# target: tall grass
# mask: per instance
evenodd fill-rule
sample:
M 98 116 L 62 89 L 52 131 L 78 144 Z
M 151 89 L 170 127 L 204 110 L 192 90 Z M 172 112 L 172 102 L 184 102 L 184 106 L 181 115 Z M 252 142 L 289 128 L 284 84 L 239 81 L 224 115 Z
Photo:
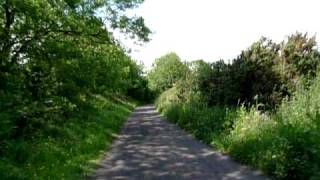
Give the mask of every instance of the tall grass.
M 228 153 L 240 162 L 259 168 L 268 174 L 278 179 L 320 179 L 320 80 L 319 76 L 308 90 L 304 89 L 299 90 L 291 101 L 284 101 L 277 111 L 272 113 L 261 113 L 256 106 L 249 109 L 242 107 L 233 108 L 221 107 L 207 107 L 198 102 L 180 102 L 172 89 L 160 96 L 157 101 L 157 105 L 162 112 L 172 121 L 193 134 L 198 138 L 206 143 L 210 144 L 221 151 Z
M 73 116 L 64 123 L 60 124 L 49 124 L 46 128 L 39 131 L 37 137 L 30 139 L 18 139 L 6 140 L 1 143 L 0 158 L 0 175 L 1 179 L 85 179 L 87 175 L 91 173 L 96 163 L 114 138 L 128 115 L 135 105 L 134 103 L 122 98 L 102 96 L 95 96 L 91 101 L 89 107 L 80 114 Z

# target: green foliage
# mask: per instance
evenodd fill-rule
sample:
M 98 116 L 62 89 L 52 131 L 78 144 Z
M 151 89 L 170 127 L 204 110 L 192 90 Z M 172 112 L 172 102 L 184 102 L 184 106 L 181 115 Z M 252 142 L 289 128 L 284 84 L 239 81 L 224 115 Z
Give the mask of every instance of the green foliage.
M 189 63 L 189 73 L 160 95 L 156 101 L 157 108 L 172 121 L 193 134 L 197 138 L 232 156 L 239 161 L 258 168 L 277 179 L 320 179 L 320 153 L 320 114 L 319 104 L 320 98 L 320 77 L 317 73 L 317 68 L 320 62 L 319 53 L 314 37 L 308 39 L 307 34 L 296 33 L 278 45 L 270 40 L 263 38 L 253 44 L 230 63 L 226 64 L 223 60 L 212 63 L 207 63 L 200 60 Z
M 320 144 L 318 140 L 320 135 L 318 98 L 320 89 L 319 88 L 320 81 L 318 80 L 309 91 L 298 93 L 294 100 L 284 102 L 278 112 L 269 115 L 258 111 L 257 107 L 253 107 L 248 110 L 243 106 L 238 108 L 230 108 L 218 106 L 212 107 L 199 106 L 199 102 L 189 103 L 178 102 L 173 100 L 175 97 L 171 93 L 175 90 L 171 89 L 161 95 L 156 103 L 159 110 L 172 121 L 193 134 L 196 137 L 206 143 L 212 145 L 220 150 L 230 154 L 239 161 L 254 166 L 279 179 L 303 179 L 314 178 L 316 179 L 320 177 L 319 171 L 320 161 L 319 151 Z M 314 97 L 314 100 L 309 97 Z
M 185 65 L 175 53 L 169 53 L 155 60 L 155 61 L 153 65 L 153 69 L 148 73 L 148 78 L 150 86 L 150 89 L 156 92 L 160 93 L 169 88 L 173 87 L 173 85 L 179 81 L 179 80 L 184 79 L 188 70 L 187 66 Z
M 34 1 L 24 0 L 6 0 L 0 2 L 0 19 L 1 23 L 0 32 L 1 41 L 0 46 L 0 102 L 0 113 L 4 115 L 9 130 L 3 136 L 14 139 L 22 136 L 31 138 L 37 133 L 32 133 L 44 128 L 45 124 L 52 121 L 63 122 L 74 113 L 80 112 L 88 106 L 87 99 L 91 99 L 91 94 L 102 93 L 106 91 L 118 94 L 128 95 L 133 91 L 148 92 L 147 86 L 142 75 L 142 67 L 128 57 L 123 49 L 113 38 L 102 20 L 102 16 L 111 23 L 116 24 L 119 19 L 124 17 L 123 13 L 127 9 L 137 6 L 142 1 L 112 1 L 108 0 L 96 1 L 73 0 L 61 1 L 38 0 Z M 114 27 L 114 28 L 127 29 L 132 36 L 142 40 L 147 40 L 150 32 L 145 26 L 142 19 L 135 25 L 128 25 L 135 22 L 134 18 L 126 17 L 129 24 Z M 103 9 L 107 9 L 107 13 L 99 12 Z
M 82 176 L 89 160 L 106 147 L 105 141 L 110 142 L 111 136 L 120 126 L 130 109 L 127 105 L 110 101 L 111 97 L 140 95 L 138 100 L 147 100 L 149 96 L 142 95 L 150 93 L 141 66 L 131 59 L 126 52 L 112 36 L 112 32 L 116 29 L 136 40 L 142 42 L 149 40 L 150 31 L 144 24 L 144 20 L 140 17 L 127 17 L 125 11 L 129 8 L 133 8 L 140 4 L 143 0 L 1 0 L 0 5 L 0 160 L 0 176 L 9 179 L 60 179 L 77 179 Z M 108 100 L 97 95 L 101 94 L 109 94 Z
M 232 126 L 234 115 L 235 117 L 234 109 L 230 109 L 225 107 L 221 107 L 217 106 L 213 107 L 208 107 L 202 99 L 196 94 L 184 94 L 190 96 L 187 100 L 180 97 L 185 95 L 181 93 L 181 87 L 176 86 L 161 94 L 157 99 L 156 102 L 157 109 L 170 119 L 172 121 L 176 123 L 183 128 L 187 130 L 193 134 L 198 138 L 210 144 L 213 132 L 222 132 Z
M 318 77 L 309 90 L 300 90 L 292 100 L 284 102 L 276 113 L 269 116 L 261 113 L 255 109 L 248 111 L 244 111 L 234 125 L 233 129 L 227 139 L 226 144 L 228 151 L 238 159 L 244 162 L 252 164 L 279 178 L 301 179 L 310 178 L 320 178 L 319 170 L 320 162 L 319 150 L 320 144 L 318 140 L 320 136 L 319 115 L 319 103 L 320 81 Z
M 135 103 L 131 102 L 126 99 L 116 96 L 109 97 L 109 95 L 94 95 L 90 101 L 90 106 L 84 111 L 77 115 L 65 120 L 67 122 L 62 125 L 55 123 L 57 122 L 48 123 L 41 133 L 38 138 L 29 139 L 29 138 L 8 139 L 1 142 L 0 159 L 0 174 L 2 179 L 85 179 L 94 169 L 96 164 L 103 155 L 105 150 L 110 147 L 111 142 L 115 137 L 120 128 L 135 105 Z M 1 121 L 0 127 L 3 128 L 6 122 Z
M 280 59 L 278 62 L 278 68 L 281 74 L 283 81 L 289 84 L 289 90 L 294 91 L 296 87 L 297 80 L 300 76 L 315 77 L 317 70 L 317 66 L 320 60 L 320 54 L 318 50 L 315 36 L 308 38 L 307 34 L 297 33 L 296 34 L 289 36 L 286 40 L 281 43 L 280 55 Z
M 221 105 L 235 106 L 244 103 L 249 106 L 258 102 L 263 104 L 263 109 L 275 109 L 281 103 L 283 98 L 292 95 L 298 86 L 297 82 L 302 76 L 308 81 L 312 80 L 315 76 L 318 65 L 320 61 L 320 55 L 314 37 L 308 38 L 307 34 L 303 35 L 297 32 L 279 45 L 266 38 L 262 38 L 258 41 L 252 44 L 248 49 L 244 51 L 236 58 L 232 62 L 228 64 L 222 60 L 212 63 L 208 63 L 202 62 L 202 67 L 193 66 L 192 64 L 198 62 L 192 62 L 190 67 L 201 74 L 194 84 L 198 87 L 198 91 L 204 96 L 207 97 L 207 101 L 210 106 Z M 199 68 L 202 70 L 195 70 Z

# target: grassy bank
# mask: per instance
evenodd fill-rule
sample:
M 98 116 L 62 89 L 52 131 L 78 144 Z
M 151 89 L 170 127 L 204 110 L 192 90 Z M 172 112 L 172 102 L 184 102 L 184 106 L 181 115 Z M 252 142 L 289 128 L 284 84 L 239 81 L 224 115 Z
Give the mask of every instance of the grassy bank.
M 84 179 L 87 175 L 91 173 L 93 168 L 102 155 L 109 146 L 112 141 L 136 103 L 123 98 L 95 95 L 90 102 L 87 108 L 80 112 L 74 114 L 63 122 L 59 123 L 54 123 L 48 124 L 46 128 L 36 132 L 38 134 L 32 138 L 22 138 L 11 140 L 6 140 L 1 143 L 0 164 L 0 175 L 1 179 Z M 1 129 L 2 133 L 5 130 Z
M 179 101 L 178 94 L 174 88 L 168 90 L 159 97 L 156 104 L 159 110 L 172 121 L 193 134 L 197 138 L 230 155 L 239 161 L 257 168 L 278 179 L 320 179 L 320 172 L 320 108 L 319 104 L 320 100 L 320 78 L 317 78 L 314 84 L 307 90 L 299 90 L 291 101 L 284 101 L 276 112 L 263 113 L 257 110 L 257 106 L 247 109 L 244 107 L 233 108 L 216 106 L 212 107 L 207 107 L 198 101 L 194 101 L 185 102 Z

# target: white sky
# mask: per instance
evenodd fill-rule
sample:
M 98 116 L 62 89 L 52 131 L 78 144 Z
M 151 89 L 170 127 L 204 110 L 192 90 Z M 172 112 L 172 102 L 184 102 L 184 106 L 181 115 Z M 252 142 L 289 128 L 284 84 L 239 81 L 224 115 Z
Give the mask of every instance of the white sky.
M 144 63 L 146 67 L 150 67 L 155 58 L 159 57 L 169 52 L 175 52 L 184 60 L 188 60 L 203 59 L 210 62 L 222 59 L 228 60 L 233 58 L 240 54 L 240 52 L 248 47 L 262 36 L 265 36 L 278 42 L 282 40 L 287 36 L 297 31 L 303 32 L 307 32 L 311 35 L 317 34 L 318 43 L 320 38 L 320 0 L 146 0 L 142 5 L 131 13 L 144 17 L 146 25 L 154 32 L 151 42 L 147 43 L 142 46 L 134 46 L 130 43 L 126 41 L 123 42 L 127 47 L 132 48 L 131 56 L 135 59 Z

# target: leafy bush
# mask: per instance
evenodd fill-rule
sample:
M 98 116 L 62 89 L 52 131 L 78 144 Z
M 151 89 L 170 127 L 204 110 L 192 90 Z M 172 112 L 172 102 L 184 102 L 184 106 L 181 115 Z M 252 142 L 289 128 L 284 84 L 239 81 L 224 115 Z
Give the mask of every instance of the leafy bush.
M 236 113 L 235 109 L 231 108 L 215 106 L 216 107 L 208 107 L 200 101 L 189 101 L 187 104 L 179 99 L 178 95 L 180 95 L 177 90 L 177 87 L 174 87 L 164 92 L 157 100 L 156 103 L 158 110 L 168 117 L 168 119 L 176 123 L 183 128 L 187 130 L 193 134 L 198 138 L 206 142 L 206 143 L 210 143 L 213 135 L 220 133 L 225 133 L 225 131 L 229 130 L 233 123 L 233 120 L 237 114 Z
M 253 108 L 248 111 L 244 109 L 241 110 L 237 120 L 236 120 L 230 133 L 224 140 L 224 146 L 231 155 L 242 162 L 253 165 L 278 178 L 283 179 L 296 179 L 319 178 L 319 168 L 320 164 L 319 153 L 320 144 L 318 140 L 320 136 L 319 116 L 318 102 L 312 100 L 311 96 L 318 100 L 320 90 L 319 85 L 320 81 L 318 79 L 310 90 L 297 93 L 294 100 L 284 102 L 281 107 L 276 113 L 269 116 L 260 112 Z
M 276 109 L 281 103 L 283 98 L 292 96 L 295 92 L 300 78 L 303 77 L 308 80 L 312 80 L 316 76 L 317 67 L 320 62 L 320 54 L 314 37 L 309 38 L 307 34 L 295 33 L 284 40 L 282 43 L 278 44 L 269 39 L 263 37 L 259 40 L 255 42 L 248 48 L 242 51 L 240 55 L 235 58 L 229 63 L 223 60 L 216 61 L 212 63 L 207 63 L 200 60 L 191 62 L 189 68 L 196 78 L 191 86 L 197 87 L 197 91 L 207 98 L 206 103 L 212 106 L 236 106 L 240 104 L 244 104 L 248 107 L 258 102 L 265 105 L 258 108 L 269 110 Z M 183 82 L 187 83 L 188 79 Z
M 317 77 L 313 84 L 307 89 L 303 88 L 296 92 L 294 97 L 290 100 L 284 100 L 282 104 L 276 112 L 262 112 L 258 110 L 258 106 L 254 106 L 249 109 L 243 106 L 236 108 L 198 106 L 199 102 L 185 102 L 176 100 L 178 93 L 175 92 L 175 88 L 170 89 L 162 94 L 158 99 L 157 106 L 169 119 L 188 131 L 204 142 L 212 145 L 216 148 L 229 154 L 241 162 L 254 166 L 279 179 L 316 179 L 320 178 L 320 114 L 320 108 L 319 104 L 320 98 L 320 77 Z

